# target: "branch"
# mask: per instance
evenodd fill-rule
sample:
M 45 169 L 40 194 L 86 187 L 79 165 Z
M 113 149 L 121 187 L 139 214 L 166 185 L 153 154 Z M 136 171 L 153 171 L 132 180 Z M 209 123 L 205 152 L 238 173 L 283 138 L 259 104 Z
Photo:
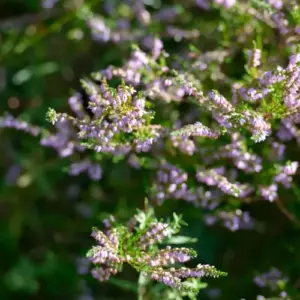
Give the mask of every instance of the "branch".
M 277 198 L 275 202 L 280 211 L 293 223 L 300 227 L 300 220 L 296 218 L 293 214 L 288 211 L 279 198 Z

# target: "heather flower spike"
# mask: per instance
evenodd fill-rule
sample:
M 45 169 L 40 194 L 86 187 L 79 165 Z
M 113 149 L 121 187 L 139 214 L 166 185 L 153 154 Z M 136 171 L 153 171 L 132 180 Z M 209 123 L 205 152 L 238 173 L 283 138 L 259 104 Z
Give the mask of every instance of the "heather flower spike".
M 12 128 L 25 132 L 34 136 L 38 136 L 42 131 L 42 129 L 32 125 L 26 122 L 13 117 L 14 116 L 8 115 L 7 115 L 3 117 L 0 117 L 0 128 Z

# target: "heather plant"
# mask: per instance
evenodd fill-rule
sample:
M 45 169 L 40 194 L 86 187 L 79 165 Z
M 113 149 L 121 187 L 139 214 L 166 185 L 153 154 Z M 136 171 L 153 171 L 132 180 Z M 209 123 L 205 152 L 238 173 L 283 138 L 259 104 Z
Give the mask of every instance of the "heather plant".
M 25 133 L 30 145 L 22 146 L 22 155 L 15 155 L 18 165 L 11 165 L 6 175 L 6 184 L 24 189 L 33 185 L 50 199 L 73 199 L 67 209 L 74 206 L 83 220 L 73 231 L 84 232 L 83 240 L 88 237 L 87 229 L 93 227 L 91 238 L 75 255 L 79 276 L 90 273 L 98 283 L 85 278 L 77 287 L 83 294 L 75 299 L 94 299 L 89 285 L 104 288 L 101 297 L 109 293 L 111 284 L 136 295 L 140 299 L 196 299 L 199 292 L 201 298 L 240 299 L 299 299 L 299 294 L 299 177 L 300 105 L 300 5 L 299 1 L 269 0 L 236 1 L 232 0 L 146 1 L 46 1 L 39 3 L 46 18 L 58 18 L 56 11 L 62 13 L 62 18 L 50 26 L 71 49 L 62 72 L 66 82 L 72 75 L 75 87 L 57 101 L 44 102 L 37 111 L 29 105 L 20 116 L 11 110 L 0 115 L 0 126 L 4 134 L 11 129 Z M 5 23 L 1 33 L 7 40 L 0 53 L 12 69 L 14 65 L 11 55 L 28 51 L 47 32 L 30 26 L 22 39 L 18 40 L 19 32 Z M 40 85 L 33 80 L 59 70 L 59 64 L 45 63 L 41 69 L 37 66 L 17 71 L 12 80 L 16 86 L 27 86 L 32 92 Z M 38 278 L 48 278 L 42 267 L 31 270 L 25 259 L 14 269 L 7 272 L 6 279 L 18 291 L 25 287 L 13 278 L 20 272 L 31 274 L 31 290 L 38 291 Z M 84 48 L 89 63 L 84 72 L 76 72 L 76 62 Z M 15 144 L 4 138 L 3 149 L 17 149 Z M 178 236 L 180 227 L 187 224 L 181 220 L 186 219 L 193 225 L 183 228 L 184 236 Z M 226 277 L 204 283 L 201 278 L 222 276 L 228 273 Z M 18 99 L 9 98 L 9 108 L 20 105 Z M 99 219 L 103 221 L 104 229 L 96 229 Z M 205 252 L 219 259 L 202 258 Z M 63 242 L 56 231 L 54 239 Z M 120 297 L 112 291 L 112 299 Z M 190 246 L 191 241 L 196 246 L 194 251 Z M 51 185 L 47 174 L 53 177 Z M 214 236 L 218 242 L 209 242 Z M 145 198 L 149 199 L 140 210 Z M 199 237 L 200 248 L 195 236 Z

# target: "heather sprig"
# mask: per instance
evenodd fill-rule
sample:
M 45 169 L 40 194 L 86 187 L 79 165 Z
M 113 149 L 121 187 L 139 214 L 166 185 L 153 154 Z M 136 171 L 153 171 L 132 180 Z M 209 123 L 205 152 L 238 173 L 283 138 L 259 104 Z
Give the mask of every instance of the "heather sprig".
M 237 197 L 244 197 L 248 195 L 252 190 L 250 186 L 243 184 L 237 183 L 233 183 L 229 182 L 227 178 L 221 173 L 223 173 L 223 169 L 212 169 L 210 170 L 201 170 L 197 172 L 196 176 L 198 181 L 201 182 L 205 183 L 209 186 L 217 186 L 223 193 Z
M 287 285 L 289 281 L 289 278 L 283 274 L 280 270 L 274 267 L 273 267 L 268 271 L 258 275 L 254 278 L 254 283 L 259 287 L 262 289 L 267 289 L 271 290 L 272 294 L 274 294 L 274 297 L 270 298 L 266 298 L 260 295 L 255 299 L 259 300 L 278 299 L 286 300 L 290 300 L 293 298 L 289 296 L 289 295 L 287 291 Z
M 184 137 L 185 138 L 192 136 L 197 136 L 206 137 L 214 139 L 216 139 L 220 136 L 220 132 L 216 131 L 214 131 L 205 126 L 199 122 L 194 123 L 196 124 L 187 125 L 178 130 L 172 132 L 171 135 L 176 136 Z
M 72 163 L 69 167 L 68 171 L 69 175 L 76 176 L 82 173 L 86 172 L 89 176 L 91 179 L 96 181 L 101 179 L 102 175 L 102 170 L 100 166 L 100 165 L 93 163 L 88 159 L 86 159 L 84 160 Z
M 113 275 L 121 271 L 124 263 L 131 265 L 136 270 L 152 280 L 157 281 L 166 285 L 183 291 L 198 292 L 191 284 L 193 278 L 200 278 L 208 276 L 213 277 L 218 277 L 227 274 L 219 271 L 213 266 L 199 264 L 194 268 L 176 267 L 190 260 L 196 256 L 196 252 L 192 249 L 167 246 L 163 248 L 158 247 L 159 244 L 178 233 L 182 224 L 185 224 L 180 217 L 174 214 L 174 219 L 166 222 L 156 219 L 154 215 L 151 207 L 147 207 L 145 211 L 139 211 L 126 226 L 113 221 L 105 221 L 106 229 L 103 231 L 94 228 L 92 234 L 97 243 L 87 254 L 88 258 L 96 266 L 92 271 L 92 275 L 97 279 L 101 281 L 106 281 Z
M 272 290 L 275 290 L 281 287 L 283 287 L 288 280 L 288 278 L 281 273 L 278 269 L 273 267 L 272 269 L 267 272 L 261 274 L 255 277 L 254 280 L 255 284 L 259 286 L 260 287 L 268 287 Z
M 10 115 L 7 115 L 3 117 L 0 117 L 0 128 L 13 128 L 17 130 L 25 132 L 31 134 L 29 135 L 37 136 L 42 133 L 42 129 L 36 126 L 34 126 L 25 121 L 21 120 Z
M 153 143 L 160 135 L 159 130 L 161 126 L 153 126 L 149 124 L 152 118 L 152 112 L 147 110 L 144 97 L 139 94 L 135 94 L 134 88 L 123 83 L 116 88 L 109 87 L 108 83 L 103 79 L 100 85 L 88 80 L 83 80 L 82 84 L 89 96 L 90 100 L 88 109 L 90 109 L 94 116 L 92 119 L 82 112 L 79 114 L 80 105 L 75 107 L 75 103 L 73 100 L 71 106 L 77 113 L 76 117 L 63 113 L 56 113 L 53 109 L 49 109 L 47 115 L 47 119 L 53 124 L 65 122 L 72 124 L 73 130 L 76 135 L 75 140 L 84 148 L 93 149 L 98 152 L 111 153 L 127 153 L 132 149 L 136 149 L 137 152 L 148 151 Z
M 205 223 L 209 226 L 211 226 L 218 222 L 222 223 L 224 227 L 233 232 L 239 230 L 243 229 L 250 230 L 254 228 L 254 224 L 253 220 L 250 215 L 249 212 L 244 212 L 239 209 L 230 211 L 223 210 L 219 210 L 214 214 L 209 214 L 205 215 L 204 219 Z

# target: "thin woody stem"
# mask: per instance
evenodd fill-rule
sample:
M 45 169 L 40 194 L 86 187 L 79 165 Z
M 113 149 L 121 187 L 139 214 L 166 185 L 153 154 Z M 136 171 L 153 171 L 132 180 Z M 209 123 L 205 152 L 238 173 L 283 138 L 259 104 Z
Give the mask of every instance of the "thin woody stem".
M 279 198 L 277 198 L 275 202 L 280 211 L 293 223 L 300 227 L 300 220 L 296 218 L 293 214 L 288 211 Z

